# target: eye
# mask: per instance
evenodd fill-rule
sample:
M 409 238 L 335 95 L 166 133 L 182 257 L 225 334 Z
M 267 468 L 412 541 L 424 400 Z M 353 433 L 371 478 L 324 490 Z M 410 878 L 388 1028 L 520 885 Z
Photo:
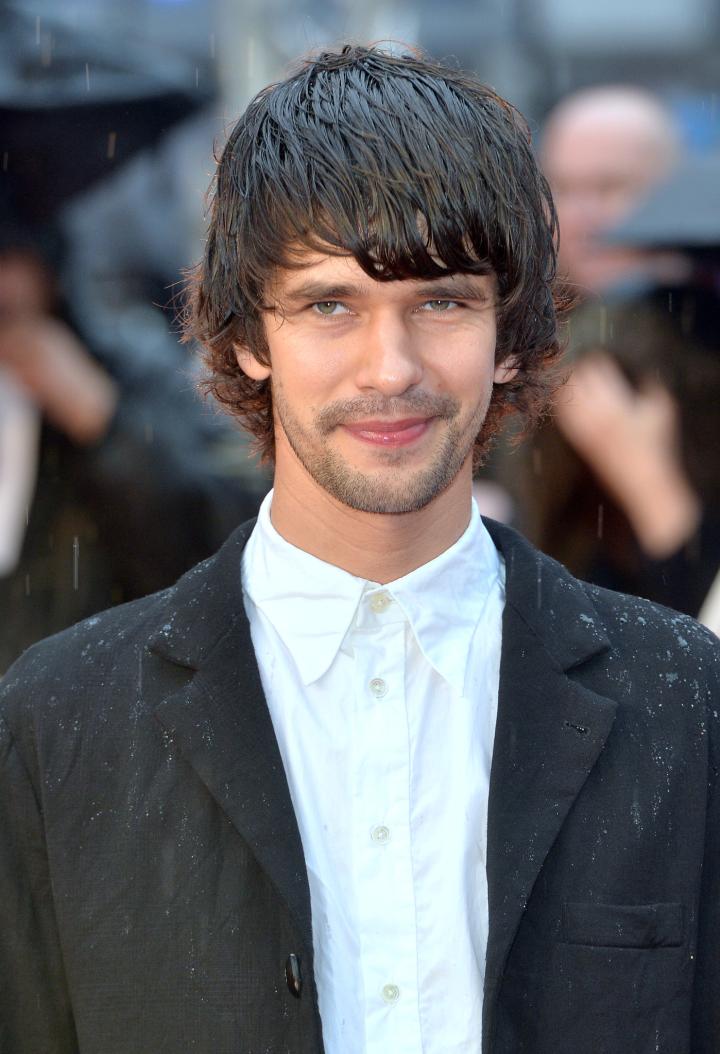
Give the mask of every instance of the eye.
M 325 301 L 317 302 L 311 305 L 312 309 L 317 313 L 325 317 L 332 317 L 348 310 L 341 302 L 328 300 L 330 301 Z
M 452 309 L 460 306 L 458 301 L 443 299 L 434 299 L 425 302 L 422 306 L 423 309 L 432 313 L 444 313 Z

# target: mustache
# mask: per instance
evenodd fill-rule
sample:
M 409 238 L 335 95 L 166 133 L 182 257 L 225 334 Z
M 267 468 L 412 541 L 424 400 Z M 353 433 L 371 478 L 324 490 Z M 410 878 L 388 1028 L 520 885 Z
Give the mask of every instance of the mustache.
M 388 420 L 416 417 L 435 417 L 448 420 L 456 416 L 460 409 L 460 401 L 454 397 L 418 391 L 398 397 L 384 398 L 376 396 L 361 397 L 345 400 L 337 400 L 325 406 L 317 415 L 316 422 L 321 434 L 326 435 L 339 425 L 356 423 L 367 419 Z

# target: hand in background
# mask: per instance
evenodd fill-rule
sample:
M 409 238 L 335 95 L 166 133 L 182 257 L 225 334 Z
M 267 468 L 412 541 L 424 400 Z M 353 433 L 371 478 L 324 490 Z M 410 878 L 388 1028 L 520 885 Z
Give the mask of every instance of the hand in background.
M 77 444 L 91 444 L 103 436 L 112 418 L 117 400 L 115 383 L 95 361 L 67 326 L 50 316 L 33 315 L 4 319 L 0 325 L 0 366 L 8 370 L 25 389 L 41 411 L 55 426 Z
M 700 523 L 701 505 L 684 471 L 681 456 L 678 410 L 674 399 L 661 382 L 648 380 L 639 391 L 631 386 L 620 369 L 608 355 L 599 352 L 587 356 L 577 362 L 569 379 L 556 398 L 553 416 L 560 431 L 624 511 L 634 530 L 641 548 L 654 560 L 669 557 L 691 538 Z

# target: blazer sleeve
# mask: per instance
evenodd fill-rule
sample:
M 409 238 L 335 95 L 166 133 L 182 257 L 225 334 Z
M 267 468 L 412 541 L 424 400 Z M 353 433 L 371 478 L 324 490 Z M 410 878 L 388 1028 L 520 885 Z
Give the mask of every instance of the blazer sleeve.
M 709 755 L 708 776 L 708 800 L 706 818 L 705 845 L 698 920 L 698 939 L 693 1001 L 691 1054 L 717 1054 L 720 1042 L 720 717 L 720 675 L 714 683 L 708 708 L 707 730 Z
M 77 1054 L 78 1046 L 62 960 L 62 955 L 55 915 L 39 797 L 6 722 L 0 716 L 0 1052 L 6 1054 Z

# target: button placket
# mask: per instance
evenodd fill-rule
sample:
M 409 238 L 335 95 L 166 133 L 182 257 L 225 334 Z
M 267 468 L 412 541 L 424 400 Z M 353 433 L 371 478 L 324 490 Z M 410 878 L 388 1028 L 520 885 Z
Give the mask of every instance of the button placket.
M 365 994 L 365 1013 L 369 1034 L 382 1039 L 382 1050 L 418 1050 L 420 1043 L 412 994 L 417 987 L 417 957 L 413 879 L 409 823 L 409 796 L 410 784 L 408 726 L 405 698 L 405 645 L 406 623 L 391 599 L 384 612 L 374 614 L 370 603 L 366 608 L 362 628 L 353 643 L 359 686 L 359 700 L 357 744 L 361 754 L 356 785 L 353 828 L 357 851 L 358 920 L 361 936 L 361 965 Z M 368 1054 L 381 1054 L 376 1042 L 368 1044 Z

